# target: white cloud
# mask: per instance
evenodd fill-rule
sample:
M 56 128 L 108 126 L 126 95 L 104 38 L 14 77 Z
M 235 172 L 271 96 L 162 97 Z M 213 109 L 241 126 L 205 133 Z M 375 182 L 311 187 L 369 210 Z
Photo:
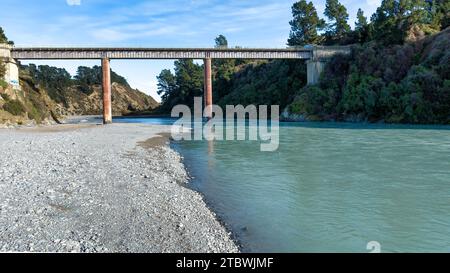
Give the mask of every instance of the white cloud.
M 77 6 L 81 5 L 81 0 L 66 0 L 66 3 L 70 6 Z

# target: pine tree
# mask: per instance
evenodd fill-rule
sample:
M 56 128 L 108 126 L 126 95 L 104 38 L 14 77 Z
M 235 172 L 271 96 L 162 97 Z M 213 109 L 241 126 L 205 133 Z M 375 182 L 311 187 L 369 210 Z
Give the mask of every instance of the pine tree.
M 157 86 L 157 94 L 161 96 L 162 104 L 164 105 L 168 100 L 168 99 L 172 94 L 175 91 L 176 87 L 175 77 L 169 69 L 163 69 L 157 78 L 158 83 Z
M 373 23 L 373 38 L 386 44 L 402 44 L 411 28 L 415 26 L 422 26 L 426 25 L 429 27 L 433 28 L 433 17 L 436 13 L 427 1 L 423 0 L 383 0 L 381 5 L 371 19 Z
M 291 30 L 288 41 L 288 45 L 293 46 L 301 46 L 309 44 L 318 44 L 321 42 L 321 38 L 318 34 L 318 31 L 324 27 L 325 23 L 323 20 L 318 17 L 317 12 L 312 2 L 307 3 L 306 0 L 302 0 L 293 4 L 292 9 L 293 19 L 289 22 L 291 26 Z
M 349 16 L 347 10 L 344 5 L 343 5 L 337 0 L 327 0 L 324 15 L 328 18 L 329 22 L 326 27 L 326 32 L 325 36 L 326 36 L 329 43 L 340 42 L 344 38 L 350 33 L 351 29 L 347 22 Z
M 362 9 L 358 9 L 357 14 L 357 20 L 355 23 L 355 29 L 356 39 L 359 43 L 363 43 L 367 41 L 368 37 L 368 24 L 367 17 L 364 16 L 364 11 L 363 13 Z
M 219 36 L 215 38 L 215 47 L 218 48 L 228 48 L 228 42 L 225 36 L 223 35 L 219 35 Z
M 0 29 L 0 43 L 6 43 L 12 45 L 14 45 L 14 42 L 13 41 L 9 41 L 4 32 L 3 28 L 1 26 Z

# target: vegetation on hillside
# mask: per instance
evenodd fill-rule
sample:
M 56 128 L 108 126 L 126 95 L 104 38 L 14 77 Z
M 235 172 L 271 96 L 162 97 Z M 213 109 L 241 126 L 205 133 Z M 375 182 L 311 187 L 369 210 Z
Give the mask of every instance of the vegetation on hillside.
M 100 66 L 88 67 L 82 66 L 78 67 L 77 72 L 74 78 L 63 68 L 59 68 L 46 65 L 41 65 L 37 66 L 32 64 L 26 66 L 22 66 L 22 70 L 28 73 L 34 83 L 41 85 L 48 93 L 51 98 L 58 103 L 63 103 L 67 104 L 67 99 L 66 92 L 68 88 L 75 86 L 79 91 L 88 95 L 92 94 L 94 85 L 100 85 L 102 82 L 102 70 Z M 111 72 L 111 81 L 122 85 L 128 88 L 131 88 L 125 78 L 112 71 Z
M 8 39 L 2 27 L 0 27 L 0 43 L 5 43 L 10 45 L 14 45 L 14 42 Z
M 288 108 L 289 112 L 308 120 L 339 120 L 402 123 L 441 123 L 446 124 L 450 122 L 450 76 L 449 69 L 450 53 L 449 5 L 449 1 L 402 1 L 384 0 L 368 24 L 360 10 L 358 14 L 358 20 L 354 31 L 348 33 L 346 39 L 340 39 L 341 43 L 351 42 L 360 44 L 354 45 L 351 56 L 335 56 L 327 65 L 318 86 L 307 86 L 299 90 L 292 104 Z M 439 33 L 437 31 L 447 27 L 447 29 Z
M 450 24 L 450 2 L 446 0 L 384 0 L 369 20 L 359 8 L 354 29 L 349 26 L 347 8 L 337 0 L 326 0 L 324 18 L 320 18 L 313 3 L 301 0 L 293 4 L 292 9 L 291 31 L 287 43 L 291 47 L 300 47 L 311 44 L 326 45 L 353 45 L 352 55 L 348 56 L 336 56 L 327 64 L 320 83 L 315 86 L 306 86 L 306 67 L 303 61 L 275 61 L 216 60 L 213 64 L 213 92 L 214 103 L 221 105 L 230 104 L 278 104 L 289 113 L 306 120 L 330 120 L 375 121 L 415 123 L 450 123 L 449 65 L 450 40 L 448 28 Z M 192 105 L 193 96 L 201 96 L 203 92 L 203 68 L 189 60 L 175 62 L 175 73 L 165 69 L 158 77 L 158 89 L 162 99 L 161 112 L 168 112 L 176 104 Z M 216 46 L 228 47 L 227 39 L 222 35 L 216 39 Z
M 34 86 L 45 90 L 49 97 L 58 104 L 62 105 L 62 113 L 68 110 L 68 114 L 99 114 L 101 111 L 101 96 L 102 70 L 100 66 L 95 66 L 91 68 L 82 66 L 78 67 L 76 75 L 73 78 L 65 69 L 43 65 L 38 66 L 31 64 L 21 68 L 21 77 L 22 81 L 27 82 L 30 86 Z M 139 91 L 131 88 L 125 78 L 112 71 L 111 72 L 113 113 L 118 114 L 127 114 L 134 111 L 141 111 L 156 107 L 157 103 L 154 99 Z

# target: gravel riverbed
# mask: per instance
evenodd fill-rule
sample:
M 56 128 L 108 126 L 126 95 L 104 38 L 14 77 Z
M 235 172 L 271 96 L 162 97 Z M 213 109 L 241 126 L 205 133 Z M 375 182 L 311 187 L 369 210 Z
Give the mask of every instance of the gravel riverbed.
M 166 140 L 159 133 L 169 132 L 170 126 L 134 124 L 116 124 L 101 126 L 92 124 L 76 125 L 65 124 L 46 127 L 19 129 L 0 129 L 0 251 L 61 252 L 237 252 L 238 248 L 228 233 L 205 204 L 200 194 L 184 186 L 188 177 L 179 155 L 165 144 Z

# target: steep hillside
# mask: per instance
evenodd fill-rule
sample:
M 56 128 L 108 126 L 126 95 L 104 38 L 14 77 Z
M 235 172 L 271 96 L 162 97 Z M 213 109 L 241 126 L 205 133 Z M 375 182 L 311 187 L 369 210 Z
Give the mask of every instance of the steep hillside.
M 303 120 L 332 120 L 382 122 L 395 123 L 429 123 L 450 124 L 450 27 L 438 33 L 403 45 L 385 46 L 374 42 L 359 46 L 355 46 L 353 52 L 350 56 L 337 56 L 330 61 L 326 67 L 319 85 L 302 88 L 283 116 L 288 119 Z
M 96 115 L 102 113 L 102 90 L 98 79 L 93 80 L 88 78 L 92 73 L 96 72 L 98 68 L 81 68 L 89 74 L 77 75 L 74 80 L 64 69 L 45 66 L 38 67 L 31 65 L 22 67 L 20 71 L 20 80 L 21 90 L 15 90 L 10 86 L 3 83 L 0 87 L 0 122 L 3 126 L 11 126 L 15 124 L 45 124 L 57 122 L 61 117 L 73 115 Z M 151 97 L 138 90 L 131 88 L 124 78 L 112 72 L 112 109 L 114 115 L 122 115 L 137 111 L 142 111 L 156 108 L 159 104 Z
M 90 87 L 92 93 L 88 94 L 80 92 L 78 86 L 72 86 L 66 89 L 64 93 L 65 102 L 57 104 L 57 113 L 61 115 L 97 115 L 102 113 L 102 89 L 101 85 L 96 84 L 91 86 Z M 159 105 L 153 98 L 143 93 L 138 90 L 132 89 L 119 83 L 113 82 L 111 87 L 112 91 L 112 109 L 113 115 L 122 115 L 132 113 L 130 112 L 142 111 L 155 108 Z

